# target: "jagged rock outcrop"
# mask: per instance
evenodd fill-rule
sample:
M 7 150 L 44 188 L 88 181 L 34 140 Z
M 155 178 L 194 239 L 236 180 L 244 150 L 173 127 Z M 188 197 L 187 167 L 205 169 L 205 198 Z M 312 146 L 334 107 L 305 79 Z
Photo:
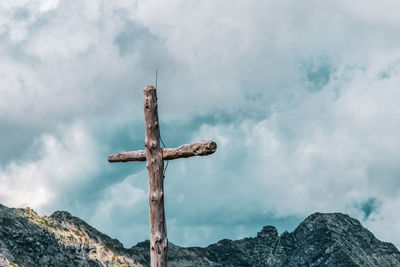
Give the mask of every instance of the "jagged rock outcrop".
M 276 228 L 272 226 L 266 226 L 253 238 L 246 238 L 234 241 L 226 239 L 220 241 L 205 248 L 181 248 L 171 244 L 169 252 L 169 266 L 294 266 L 341 266 L 345 267 L 352 266 L 400 266 L 400 253 L 393 244 L 379 241 L 367 229 L 363 228 L 359 221 L 341 213 L 332 213 L 328 214 L 316 213 L 306 218 L 292 233 L 284 232 L 280 237 Z M 140 261 L 148 266 L 148 242 L 142 242 L 131 248 L 132 253 L 142 255 Z
M 168 266 L 312 266 L 400 266 L 400 253 L 394 245 L 378 240 L 356 220 L 346 215 L 338 213 L 315 213 L 307 218 L 291 233 L 285 232 L 279 236 L 277 229 L 272 226 L 266 226 L 254 237 L 234 241 L 226 239 L 220 241 L 205 248 L 196 247 L 184 248 L 169 243 Z M 66 212 L 56 212 L 49 216 L 40 217 L 30 209 L 13 209 L 0 205 L 0 266 L 138 266 L 149 266 L 149 241 L 141 242 L 129 249 L 125 249 L 119 241 L 101 233 L 80 219 Z
M 79 218 L 71 216 L 68 212 L 56 212 L 49 216 L 40 217 L 32 209 L 16 209 L 10 208 L 0 205 L 0 266 L 143 266 L 134 261 L 120 242 L 105 235 L 99 232 Z

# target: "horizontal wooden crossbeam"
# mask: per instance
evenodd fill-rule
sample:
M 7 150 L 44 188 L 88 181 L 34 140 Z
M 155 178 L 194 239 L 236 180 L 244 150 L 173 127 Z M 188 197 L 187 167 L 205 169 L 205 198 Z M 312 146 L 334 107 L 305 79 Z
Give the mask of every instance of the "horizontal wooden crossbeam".
M 217 144 L 213 141 L 210 140 L 206 141 L 202 141 L 197 143 L 191 144 L 182 145 L 176 148 L 162 148 L 162 155 L 164 160 L 169 160 L 181 158 L 186 158 L 194 156 L 203 156 L 211 154 L 215 152 L 217 148 Z M 140 161 L 146 161 L 146 154 L 145 150 L 138 150 L 136 151 L 122 152 L 115 154 L 110 155 L 108 158 L 108 162 L 117 162 Z

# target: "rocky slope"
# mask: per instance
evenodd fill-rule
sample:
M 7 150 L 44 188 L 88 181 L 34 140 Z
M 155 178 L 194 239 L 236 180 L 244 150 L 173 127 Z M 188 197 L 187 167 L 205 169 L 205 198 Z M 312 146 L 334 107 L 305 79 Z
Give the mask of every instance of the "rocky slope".
M 400 254 L 396 247 L 390 243 L 382 242 L 377 239 L 355 219 L 343 214 L 337 213 L 324 214 L 316 213 L 307 218 L 291 233 L 286 232 L 279 236 L 276 228 L 272 226 L 266 226 L 253 238 L 246 238 L 234 241 L 225 239 L 220 241 L 205 248 L 181 248 L 171 244 L 169 248 L 169 266 L 347 266 L 400 266 Z M 132 253 L 141 256 L 140 261 L 148 266 L 148 249 L 149 245 L 148 241 L 140 243 L 131 249 Z
M 125 250 L 120 242 L 101 233 L 78 218 L 71 216 L 69 213 L 57 211 L 50 216 L 39 217 L 35 212 L 30 209 L 16 209 L 10 208 L 0 205 L 0 266 L 143 266 L 134 261 L 126 249 Z
M 400 254 L 394 245 L 379 241 L 356 220 L 346 215 L 338 213 L 325 214 L 317 213 L 310 216 L 291 233 L 286 232 L 279 236 L 275 227 L 266 226 L 254 237 L 234 241 L 225 239 L 204 248 L 195 247 L 183 248 L 169 243 L 169 266 L 400 266 Z M 101 233 L 78 218 L 72 216 L 66 212 L 56 212 L 50 216 L 39 217 L 32 209 L 13 209 L 0 205 L 0 266 L 149 266 L 149 241 L 144 241 L 129 249 L 125 249 L 120 242 Z

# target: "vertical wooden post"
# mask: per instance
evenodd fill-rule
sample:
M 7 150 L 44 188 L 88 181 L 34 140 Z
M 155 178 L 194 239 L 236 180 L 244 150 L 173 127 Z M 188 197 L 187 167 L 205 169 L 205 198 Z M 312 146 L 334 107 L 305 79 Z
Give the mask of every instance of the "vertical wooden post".
M 160 145 L 160 134 L 158 117 L 157 98 L 156 88 L 152 86 L 148 86 L 144 88 L 144 104 L 145 126 L 145 135 L 146 157 L 149 180 L 150 227 L 150 245 L 151 267 L 162 267 L 167 266 L 167 256 L 168 242 L 166 230 L 166 226 L 164 206 L 163 172 L 164 168 L 162 152 Z

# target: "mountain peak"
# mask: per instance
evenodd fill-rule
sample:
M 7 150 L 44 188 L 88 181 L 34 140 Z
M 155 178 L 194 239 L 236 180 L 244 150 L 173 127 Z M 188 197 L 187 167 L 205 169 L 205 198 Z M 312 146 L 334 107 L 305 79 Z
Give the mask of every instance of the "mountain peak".
M 65 211 L 56 211 L 49 216 L 53 218 L 53 219 L 70 220 L 74 218 L 69 212 Z M 75 218 L 77 218 L 76 216 Z
M 315 223 L 322 222 L 331 222 L 347 224 L 361 225 L 358 220 L 355 219 L 346 214 L 340 213 L 339 212 L 333 213 L 325 213 L 317 212 L 308 216 L 303 222 L 304 223 L 308 223 L 317 222 Z
M 274 239 L 278 238 L 278 233 L 277 229 L 273 226 L 266 225 L 268 226 L 264 226 L 261 231 L 257 233 L 257 238 Z
M 331 230 L 340 231 L 351 231 L 355 232 L 367 230 L 362 227 L 361 223 L 356 219 L 352 218 L 348 215 L 341 213 L 321 213 L 317 212 L 307 217 L 296 229 L 298 231 L 302 230 L 305 231 L 314 231 L 321 228 L 326 228 Z
M 234 240 L 224 239 L 205 248 L 196 247 L 185 248 L 169 243 L 168 262 L 169 266 L 307 266 L 400 266 L 400 254 L 394 245 L 377 240 L 372 233 L 363 227 L 359 221 L 341 213 L 314 213 L 306 218 L 292 233 L 285 232 L 279 236 L 276 228 L 272 226 L 264 226 L 256 237 Z M 65 211 L 56 211 L 50 216 L 40 216 L 30 208 L 22 209 L 9 208 L 0 204 L 0 266 L 149 266 L 149 241 L 141 242 L 129 249 L 125 249 L 120 242 L 98 231 L 82 220 Z
M 29 208 L 23 209 L 18 209 L 8 208 L 2 205 L 0 208 L 0 265 L 3 266 L 141 266 L 139 263 L 135 262 L 120 242 L 101 233 L 77 217 L 73 216 L 67 212 L 58 211 L 49 216 L 39 216 L 36 212 Z

